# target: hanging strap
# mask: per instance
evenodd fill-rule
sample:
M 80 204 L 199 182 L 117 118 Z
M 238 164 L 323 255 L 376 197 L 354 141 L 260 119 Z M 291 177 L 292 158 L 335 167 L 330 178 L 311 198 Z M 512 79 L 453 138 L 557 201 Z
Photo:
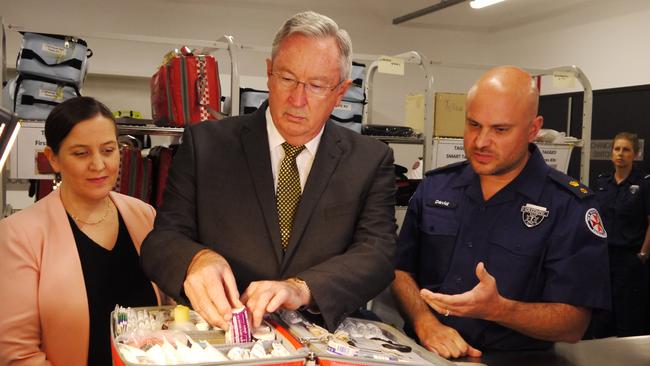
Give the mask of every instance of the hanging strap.
M 32 59 L 36 60 L 40 63 L 50 67 L 63 66 L 69 66 L 79 70 L 81 70 L 82 66 L 82 61 L 78 59 L 74 58 L 61 62 L 48 63 L 39 55 L 31 49 L 22 49 L 20 55 L 19 59 Z

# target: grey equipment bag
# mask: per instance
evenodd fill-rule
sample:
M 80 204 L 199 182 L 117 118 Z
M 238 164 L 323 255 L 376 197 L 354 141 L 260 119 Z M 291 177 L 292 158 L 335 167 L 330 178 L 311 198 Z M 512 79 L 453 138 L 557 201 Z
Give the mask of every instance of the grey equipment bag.
M 19 118 L 30 120 L 45 120 L 54 107 L 66 100 L 80 95 L 78 88 L 73 84 L 67 84 L 39 77 L 26 75 L 20 75 L 9 81 L 5 87 L 4 96 L 9 101 L 4 104 L 10 106 L 11 110 L 17 114 Z
M 87 43 L 81 39 L 69 36 L 24 32 L 22 46 L 17 59 L 17 71 L 22 74 L 38 76 L 61 81 L 81 87 L 86 75 L 88 58 L 92 56 L 92 51 L 87 47 Z

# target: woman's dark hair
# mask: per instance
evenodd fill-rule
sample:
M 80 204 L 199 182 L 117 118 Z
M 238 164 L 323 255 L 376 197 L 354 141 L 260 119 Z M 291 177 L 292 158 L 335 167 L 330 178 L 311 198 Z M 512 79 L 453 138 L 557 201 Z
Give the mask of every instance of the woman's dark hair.
M 627 140 L 632 143 L 633 151 L 635 155 L 639 152 L 640 146 L 638 135 L 634 133 L 626 132 L 621 132 L 616 135 L 612 141 L 612 150 L 614 147 L 615 142 L 619 139 L 623 139 Z
M 76 97 L 65 101 L 54 108 L 48 116 L 45 122 L 45 133 L 46 143 L 52 150 L 54 154 L 58 154 L 62 142 L 70 132 L 78 123 L 96 116 L 100 115 L 116 123 L 110 110 L 102 103 L 91 97 Z

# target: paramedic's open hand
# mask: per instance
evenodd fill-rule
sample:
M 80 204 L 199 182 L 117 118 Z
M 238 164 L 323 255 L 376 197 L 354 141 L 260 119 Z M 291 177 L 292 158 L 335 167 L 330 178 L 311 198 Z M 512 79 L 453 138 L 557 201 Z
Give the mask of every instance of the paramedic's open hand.
M 283 281 L 256 281 L 251 283 L 242 296 L 241 299 L 252 315 L 254 327 L 260 326 L 264 315 L 275 311 L 281 308 L 291 310 L 295 310 L 304 305 L 309 305 L 311 298 L 309 288 L 305 282 L 291 278 Z
M 425 302 L 441 315 L 448 316 L 466 317 L 497 321 L 504 307 L 504 302 L 506 299 L 501 296 L 498 291 L 495 278 L 488 273 L 483 263 L 478 262 L 475 272 L 479 282 L 473 289 L 464 293 L 455 295 L 449 295 L 438 293 L 434 293 L 426 289 L 422 289 L 420 293 Z
M 191 303 L 193 308 L 208 322 L 225 330 L 229 328 L 233 308 L 239 308 L 243 306 L 239 299 L 239 294 L 234 276 L 230 267 L 225 258 L 215 252 L 205 248 L 196 254 L 189 265 L 184 284 L 184 291 Z

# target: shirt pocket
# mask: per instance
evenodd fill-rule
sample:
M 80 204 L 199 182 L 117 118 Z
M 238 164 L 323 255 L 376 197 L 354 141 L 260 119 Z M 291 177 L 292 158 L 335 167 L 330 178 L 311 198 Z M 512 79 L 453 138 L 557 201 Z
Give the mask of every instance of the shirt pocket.
M 539 291 L 535 286 L 536 280 L 540 274 L 538 272 L 548 239 L 548 234 L 541 225 L 531 228 L 526 227 L 523 223 L 517 222 L 506 227 L 494 229 L 488 236 L 489 246 L 489 251 L 486 265 L 487 271 L 495 277 L 499 290 L 503 296 L 513 299 L 522 300 L 525 294 Z
M 420 265 L 420 272 L 424 283 L 420 285 L 432 289 L 436 289 L 443 281 L 451 263 L 459 228 L 459 223 L 456 217 L 455 209 L 448 208 L 426 207 L 423 212 L 422 221 L 420 227 L 421 241 L 419 257 Z

